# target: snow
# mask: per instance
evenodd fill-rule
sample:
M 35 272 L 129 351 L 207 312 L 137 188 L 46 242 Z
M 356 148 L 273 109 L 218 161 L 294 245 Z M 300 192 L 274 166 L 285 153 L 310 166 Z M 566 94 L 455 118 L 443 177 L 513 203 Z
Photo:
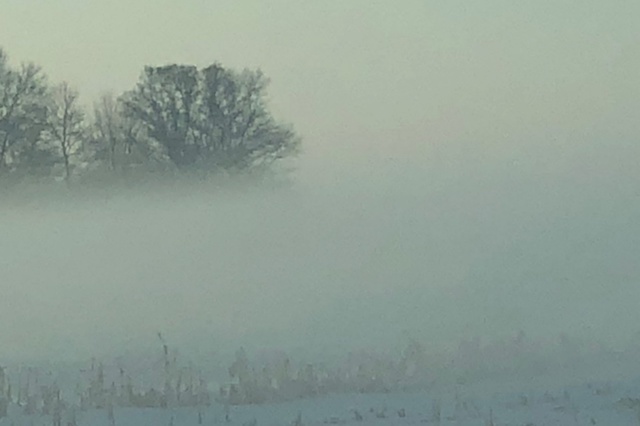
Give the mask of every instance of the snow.
M 589 382 L 574 386 L 556 386 L 544 389 L 539 386 L 521 385 L 517 392 L 513 384 L 485 384 L 474 386 L 457 386 L 453 388 L 409 393 L 397 392 L 385 394 L 341 394 L 284 403 L 225 407 L 217 403 L 201 410 L 202 425 L 231 424 L 247 426 L 274 425 L 322 425 L 329 424 L 352 425 L 497 425 L 546 425 L 604 425 L 611 426 L 640 424 L 640 388 L 640 378 L 611 381 Z M 114 423 L 110 421 L 107 410 L 93 410 L 76 414 L 76 425 L 109 426 L 199 425 L 199 412 L 197 408 L 158 408 L 154 409 L 116 408 L 114 412 Z M 17 407 L 11 406 L 7 417 L 0 420 L 0 426 L 19 425 L 53 425 L 52 416 L 24 416 Z M 61 424 L 67 426 L 71 420 L 69 413 L 64 413 Z M 440 421 L 436 414 L 440 406 Z

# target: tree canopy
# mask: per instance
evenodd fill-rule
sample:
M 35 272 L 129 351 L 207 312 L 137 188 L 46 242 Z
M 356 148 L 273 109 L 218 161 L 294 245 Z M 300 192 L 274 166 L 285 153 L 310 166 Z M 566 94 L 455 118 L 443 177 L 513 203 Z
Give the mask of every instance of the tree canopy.
M 268 81 L 260 71 L 249 71 L 235 72 L 216 64 L 200 70 L 193 66 L 174 65 L 159 67 L 146 67 L 137 87 L 123 96 L 124 114 L 141 123 L 148 136 L 163 149 L 168 160 L 179 169 L 228 170 L 242 171 L 270 163 L 294 152 L 298 145 L 298 138 L 291 129 L 277 122 L 270 113 L 266 105 L 265 96 Z

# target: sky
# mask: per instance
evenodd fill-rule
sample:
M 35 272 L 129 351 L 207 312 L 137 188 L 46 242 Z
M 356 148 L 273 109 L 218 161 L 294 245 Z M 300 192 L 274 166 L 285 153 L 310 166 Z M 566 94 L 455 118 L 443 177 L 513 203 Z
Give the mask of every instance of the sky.
M 103 92 L 132 89 L 144 66 L 178 62 L 205 66 L 216 61 L 234 68 L 261 68 L 270 79 L 270 104 L 277 117 L 294 125 L 304 142 L 297 162 L 292 193 L 270 197 L 255 194 L 233 197 L 220 205 L 208 197 L 181 199 L 182 207 L 156 200 L 69 205 L 54 207 L 5 208 L 0 226 L 3 236 L 3 292 L 14 295 L 15 303 L 2 298 L 0 318 L 5 324 L 29 308 L 42 307 L 10 334 L 14 355 L 42 351 L 64 337 L 83 354 L 106 342 L 122 342 L 122 329 L 141 339 L 161 324 L 177 336 L 188 335 L 184 324 L 217 324 L 219 334 L 230 333 L 244 317 L 246 335 L 270 335 L 273 342 L 293 336 L 318 347 L 347 341 L 390 341 L 404 332 L 435 340 L 531 327 L 549 334 L 562 327 L 605 335 L 616 325 L 620 339 L 638 319 L 632 306 L 640 273 L 631 255 L 640 242 L 637 222 L 640 145 L 640 33 L 637 29 L 640 3 L 630 0 L 442 1 L 178 0 L 0 0 L 0 43 L 14 63 L 32 61 L 40 64 L 53 82 L 66 80 L 79 89 L 87 106 Z M 209 286 L 214 275 L 236 284 Z M 61 324 L 43 333 L 41 325 L 55 320 Z M 112 326 L 105 325 L 115 312 L 122 313 Z M 375 326 L 382 316 L 388 319 L 387 328 Z M 285 298 L 299 301 L 282 310 Z M 158 299 L 145 299 L 155 287 Z M 379 329 L 379 336 L 361 330 Z
M 15 62 L 34 61 L 42 65 L 53 81 L 68 80 L 80 90 L 88 104 L 105 91 L 121 92 L 133 87 L 144 66 L 179 62 L 204 66 L 217 61 L 234 68 L 261 68 L 271 79 L 271 104 L 278 117 L 295 125 L 305 139 L 304 170 L 320 175 L 327 169 L 367 169 L 370 160 L 388 164 L 411 161 L 419 164 L 429 159 L 457 161 L 464 157 L 476 163 L 479 155 L 500 156 L 504 162 L 528 153 L 530 142 L 543 136 L 560 151 L 571 150 L 561 142 L 579 132 L 591 133 L 593 138 L 614 130 L 627 138 L 637 135 L 639 125 L 632 112 L 638 107 L 639 36 L 635 25 L 640 6 L 634 1 L 507 1 L 491 0 L 482 2 L 405 0 L 400 3 L 361 0 L 317 2 L 313 1 L 151 0 L 61 0 L 54 2 L 27 0 L 1 0 L 0 41 Z

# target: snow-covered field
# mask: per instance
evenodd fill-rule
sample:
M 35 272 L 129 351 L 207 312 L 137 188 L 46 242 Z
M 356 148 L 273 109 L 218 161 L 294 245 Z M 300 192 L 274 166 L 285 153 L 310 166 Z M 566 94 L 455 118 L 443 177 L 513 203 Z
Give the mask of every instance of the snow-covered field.
M 325 424 L 354 425 L 475 425 L 589 425 L 626 426 L 640 424 L 640 378 L 624 380 L 589 382 L 573 386 L 556 386 L 545 388 L 535 385 L 480 384 L 473 386 L 460 385 L 447 390 L 404 393 L 335 395 L 284 403 L 225 407 L 217 403 L 200 411 L 195 408 L 157 408 L 153 409 L 115 408 L 112 418 L 106 410 L 94 410 L 75 414 L 75 425 L 161 426 L 229 424 L 244 425 L 321 425 Z M 8 416 L 0 420 L 0 425 L 54 425 L 53 416 L 23 416 L 15 406 L 10 408 Z M 68 412 L 62 416 L 61 425 L 67 426 L 74 423 Z

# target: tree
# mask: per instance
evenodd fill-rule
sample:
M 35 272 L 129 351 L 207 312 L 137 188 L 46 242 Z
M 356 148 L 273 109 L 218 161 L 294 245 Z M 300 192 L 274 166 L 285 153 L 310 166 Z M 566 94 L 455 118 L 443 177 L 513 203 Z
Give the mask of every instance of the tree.
M 48 127 L 48 132 L 59 148 L 64 166 L 64 175 L 67 182 L 71 179 L 71 158 L 77 153 L 81 146 L 83 140 L 84 130 L 84 113 L 78 105 L 78 92 L 70 87 L 68 83 L 65 82 L 54 88 L 53 95 L 52 110 L 49 116 Z
M 47 125 L 47 104 L 48 96 L 45 78 L 39 67 L 32 64 L 25 64 L 15 71 L 9 66 L 7 57 L 2 49 L 0 49 L 0 173 L 4 174 L 21 170 L 26 170 L 31 174 L 49 174 L 56 156 L 42 138 L 42 134 Z
M 224 69 L 219 65 L 215 64 L 202 71 L 204 83 L 204 99 L 199 132 L 205 140 L 207 159 L 217 167 L 245 170 L 261 165 L 268 165 L 277 160 L 296 152 L 300 141 L 292 129 L 275 121 L 268 110 L 266 102 L 266 91 L 269 81 L 260 71 L 245 70 L 239 73 Z
M 125 115 L 122 101 L 111 94 L 105 94 L 100 97 L 99 101 L 94 104 L 94 113 L 90 131 L 89 144 L 92 148 L 91 153 L 87 152 L 90 161 L 106 164 L 107 168 L 113 172 L 135 164 L 140 164 L 150 157 L 151 153 L 141 132 L 141 126 L 139 122 Z
M 119 106 L 115 98 L 110 94 L 102 95 L 98 102 L 94 106 L 94 138 L 96 151 L 102 158 L 107 160 L 111 170 L 116 170 L 116 151 L 122 144 L 122 137 L 120 131 L 120 113 Z
M 144 74 L 136 89 L 123 97 L 128 115 L 140 121 L 150 137 L 163 147 L 169 160 L 178 168 L 186 168 L 194 165 L 197 160 L 199 148 L 193 134 L 196 119 L 197 69 L 194 67 L 173 65 L 160 68 L 146 67 Z
M 248 171 L 271 165 L 275 161 L 295 153 L 299 144 L 299 139 L 293 130 L 276 121 L 268 110 L 266 102 L 266 89 L 269 82 L 260 71 L 248 71 L 236 72 L 215 64 L 199 71 L 195 66 L 171 65 L 160 67 L 146 67 L 136 88 L 123 97 L 126 114 L 142 123 L 149 137 L 161 147 L 167 159 L 179 170 L 228 171 Z

